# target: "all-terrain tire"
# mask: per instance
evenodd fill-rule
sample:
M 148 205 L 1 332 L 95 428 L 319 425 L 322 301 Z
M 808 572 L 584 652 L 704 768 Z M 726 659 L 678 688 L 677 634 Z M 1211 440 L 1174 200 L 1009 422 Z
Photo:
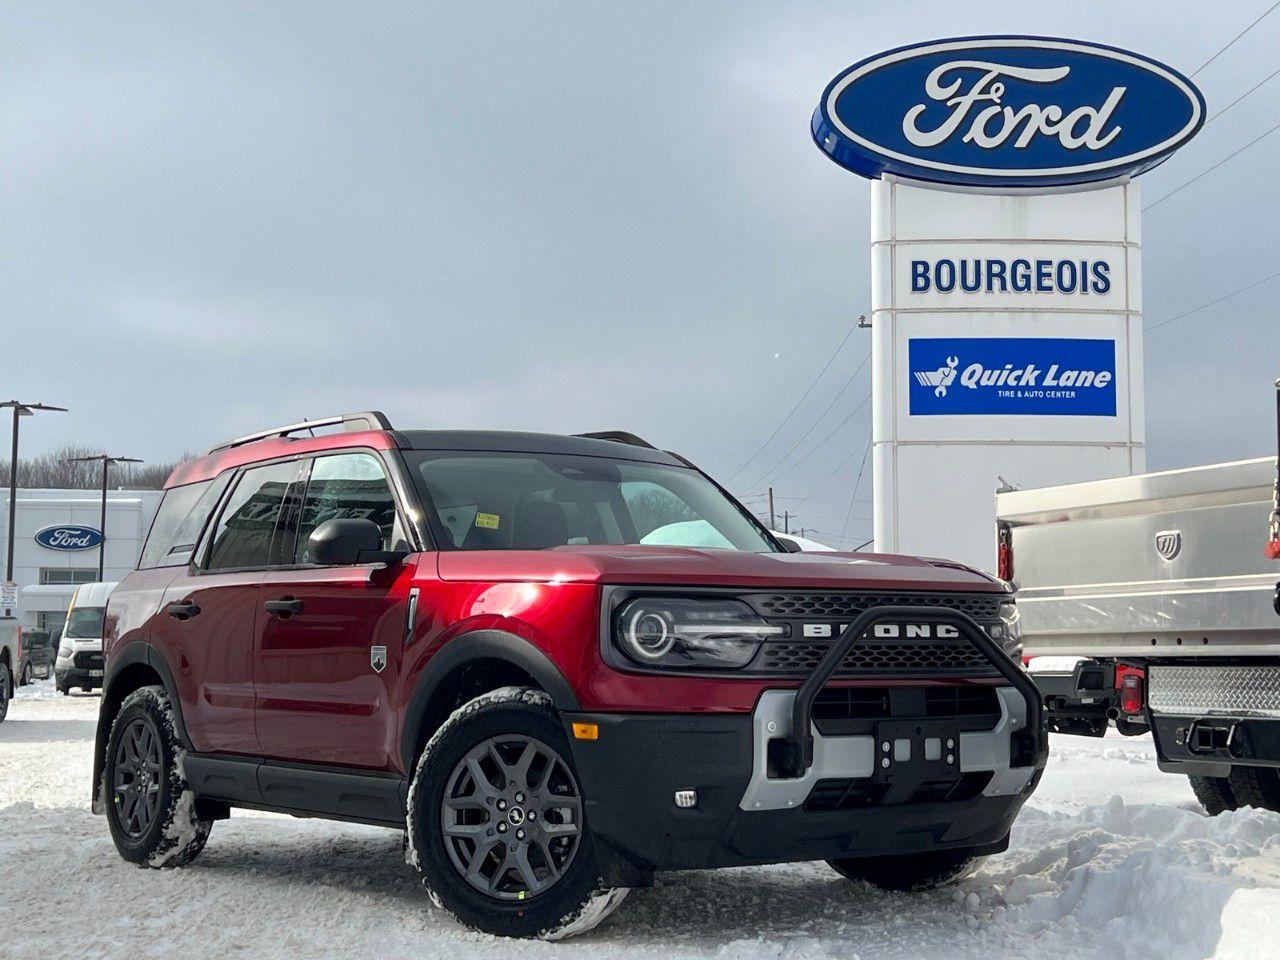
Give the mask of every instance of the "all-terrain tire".
M 29 660 L 23 667 L 19 682 L 19 686 L 25 686 L 31 684 L 33 680 L 33 667 Z
M 1231 779 L 1224 777 L 1213 777 L 1189 775 L 1190 785 L 1197 799 L 1209 816 L 1217 816 L 1221 813 L 1237 809 L 1241 805 L 1232 788 Z
M 0 722 L 4 722 L 14 690 L 12 676 L 7 661 L 0 661 Z
M 1280 811 L 1280 772 L 1270 768 L 1234 766 L 1229 777 L 1230 789 L 1237 802 L 1238 807 L 1248 806 L 1271 811 Z
M 163 686 L 146 686 L 126 696 L 113 721 L 107 747 L 102 786 L 110 832 L 118 852 L 127 861 L 152 868 L 177 867 L 189 863 L 203 850 L 211 829 L 211 822 L 197 818 L 195 798 L 182 772 L 185 751 L 178 736 L 173 710 Z
M 881 889 L 897 891 L 921 891 L 933 889 L 961 878 L 969 873 L 982 858 L 962 851 L 941 851 L 919 854 L 844 859 L 827 861 L 830 866 L 847 879 L 854 881 L 865 881 Z
M 509 686 L 477 697 L 455 711 L 428 742 L 415 768 L 409 794 L 407 819 L 408 861 L 419 872 L 433 902 L 467 926 L 492 935 L 556 940 L 590 931 L 613 911 L 629 891 L 607 887 L 601 878 L 585 818 L 586 805 L 576 778 L 568 738 L 548 696 L 540 690 Z M 560 758 L 559 775 L 569 778 L 578 798 L 576 849 L 549 887 L 530 896 L 488 893 L 473 885 L 455 863 L 460 849 L 445 834 L 445 804 L 447 791 L 458 789 L 460 772 L 481 745 L 506 738 L 531 740 Z M 479 863 L 493 876 L 506 876 L 506 855 L 517 848 L 513 828 L 494 807 L 486 810 L 477 803 L 474 817 L 483 833 L 502 824 L 503 838 L 493 849 L 494 860 Z M 479 856 L 481 840 L 463 848 Z M 504 781 L 504 768 L 493 767 L 493 776 Z M 560 814 L 543 809 L 542 822 Z M 556 875 L 542 869 L 541 883 Z M 483 839 L 486 846 L 495 842 L 496 833 Z M 486 771 L 486 789 L 494 786 Z M 525 771 L 526 786 L 532 780 Z

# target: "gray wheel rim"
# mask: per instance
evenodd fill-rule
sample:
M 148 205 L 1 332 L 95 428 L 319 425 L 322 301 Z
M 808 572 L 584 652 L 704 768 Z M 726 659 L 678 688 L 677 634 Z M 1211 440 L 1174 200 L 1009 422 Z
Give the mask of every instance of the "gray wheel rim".
M 117 747 L 113 777 L 113 802 L 119 825 L 126 835 L 133 839 L 143 837 L 157 816 L 162 777 L 162 759 L 158 731 L 152 722 L 144 718 L 137 718 L 130 723 L 123 733 Z
M 444 844 L 452 864 L 470 886 L 499 900 L 524 900 L 549 890 L 564 874 L 577 854 L 582 832 L 582 798 L 576 779 L 560 754 L 542 741 L 524 735 L 503 735 L 487 739 L 470 750 L 455 766 L 445 787 L 440 820 Z

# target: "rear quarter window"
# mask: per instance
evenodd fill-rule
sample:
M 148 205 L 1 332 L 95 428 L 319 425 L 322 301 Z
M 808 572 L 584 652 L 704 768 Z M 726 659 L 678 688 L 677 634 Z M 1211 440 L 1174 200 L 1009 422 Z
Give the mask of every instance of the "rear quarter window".
M 187 565 L 191 561 L 199 536 L 230 478 L 230 471 L 213 479 L 170 489 L 163 496 L 139 562 L 139 569 Z

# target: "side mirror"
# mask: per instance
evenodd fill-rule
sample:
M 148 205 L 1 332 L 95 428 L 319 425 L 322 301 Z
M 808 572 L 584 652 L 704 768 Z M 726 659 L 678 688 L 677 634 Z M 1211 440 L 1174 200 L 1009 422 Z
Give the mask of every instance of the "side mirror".
M 376 523 L 367 519 L 347 519 L 335 518 L 323 522 L 313 530 L 308 541 L 309 555 L 313 563 L 325 566 L 347 566 L 368 563 L 394 564 L 400 562 L 408 554 L 404 551 L 386 551 L 382 549 L 382 532 Z
M 803 549 L 797 541 L 786 536 L 775 534 L 775 537 L 788 553 L 798 553 L 803 552 Z

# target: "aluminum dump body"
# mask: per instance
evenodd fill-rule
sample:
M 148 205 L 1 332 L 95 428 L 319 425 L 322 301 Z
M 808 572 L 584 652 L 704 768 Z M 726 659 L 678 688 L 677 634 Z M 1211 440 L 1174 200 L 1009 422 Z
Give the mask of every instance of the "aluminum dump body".
M 1008 527 L 1023 628 L 1024 653 L 1029 656 L 1057 655 L 1156 658 L 1280 656 L 1280 619 L 1274 606 L 1280 564 L 1264 556 L 1276 474 L 1275 458 L 1259 458 L 1127 477 L 997 494 L 997 523 Z

